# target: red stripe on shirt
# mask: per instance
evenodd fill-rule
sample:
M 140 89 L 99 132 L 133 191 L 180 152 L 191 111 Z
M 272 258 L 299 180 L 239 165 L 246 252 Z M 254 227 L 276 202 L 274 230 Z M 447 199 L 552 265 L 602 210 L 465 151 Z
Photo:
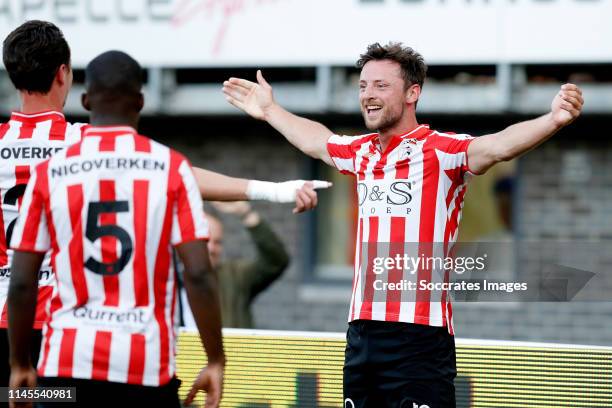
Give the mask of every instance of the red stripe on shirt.
M 37 178 L 36 183 L 29 208 L 27 210 L 23 232 L 21 238 L 21 242 L 17 245 L 19 248 L 30 249 L 35 249 L 43 208 L 43 198 L 40 196 L 41 180 Z M 29 173 L 29 166 L 28 171 Z
M 366 170 L 370 160 L 369 156 L 368 156 L 363 155 L 361 161 L 360 168 L 357 173 L 358 179 L 359 181 L 364 180 L 365 176 L 365 172 Z M 374 146 L 372 145 L 371 145 L 369 150 L 369 154 L 374 154 L 376 150 Z
M 172 203 L 169 201 L 165 212 L 163 225 L 156 260 L 154 275 L 154 314 L 159 327 L 160 339 L 160 363 L 159 382 L 161 386 L 170 380 L 169 366 L 170 344 L 168 324 L 166 318 L 166 305 L 167 285 L 169 277 L 170 259 L 169 249 L 171 229 L 172 209 Z
M 330 157 L 335 158 L 346 159 L 350 159 L 354 157 L 354 153 L 352 149 L 352 145 L 349 144 L 345 145 L 341 144 L 327 143 L 327 149 Z
M 66 156 L 67 158 L 72 157 L 76 157 L 80 155 L 81 153 L 81 147 L 82 143 L 78 143 L 68 147 L 66 151 Z
M 453 154 L 462 153 L 467 151 L 468 146 L 474 138 L 450 137 L 443 134 L 438 133 L 438 137 L 436 137 L 436 149 L 440 150 L 446 153 Z M 448 133 L 445 134 L 448 135 Z
M 19 185 L 22 184 L 27 185 L 28 182 L 30 178 L 30 166 L 28 165 L 21 165 L 15 167 L 16 181 L 15 185 Z M 20 209 L 23 200 L 23 196 L 24 195 L 20 196 L 18 200 L 18 205 Z
M 102 152 L 114 152 L 116 147 L 116 137 L 113 135 L 104 135 L 100 137 L 99 147 L 99 151 Z
M 36 177 L 38 185 L 38 191 L 41 196 L 41 198 L 46 217 L 47 225 L 47 229 L 49 233 L 52 244 L 55 237 L 55 230 L 53 221 L 50 215 L 49 190 L 48 177 L 48 162 L 45 162 L 36 169 Z M 45 286 L 43 287 L 39 287 L 39 292 L 37 302 L 37 312 L 34 324 L 34 329 L 40 329 L 49 319 L 51 311 L 54 311 L 52 302 L 54 290 L 53 291 L 53 286 Z M 51 261 L 51 265 L 53 265 L 54 257 L 52 256 Z M 50 303 L 49 309 L 46 307 Z
M 389 257 L 394 257 L 398 255 L 402 256 L 405 252 L 406 232 L 406 217 L 391 217 L 391 235 L 389 253 Z M 394 321 L 399 321 L 402 301 L 402 291 L 398 290 L 390 290 L 387 296 L 387 320 Z M 408 158 L 395 163 L 395 179 L 408 179 L 410 171 L 410 166 Z M 389 272 L 387 279 L 389 283 L 400 283 L 404 276 L 404 272 L 402 269 L 392 268 Z
M 53 120 L 49 135 L 49 140 L 61 141 L 65 140 L 66 135 L 67 123 L 66 121 Z
M 445 244 L 449 242 L 452 234 L 453 235 L 457 232 L 459 224 L 459 216 L 461 212 L 461 206 L 463 202 L 464 196 L 467 190 L 467 186 L 462 186 L 464 187 L 460 190 L 455 199 L 455 206 L 450 216 L 445 225 L 444 240 Z
M 39 286 L 37 300 L 37 306 L 34 324 L 33 327 L 36 329 L 40 330 L 48 318 L 46 307 L 47 303 L 51 300 L 53 294 L 54 288 L 50 284 L 45 286 Z
M 351 311 L 350 316 L 351 321 L 356 319 L 355 313 L 356 293 L 357 287 L 357 283 L 362 281 L 359 277 L 360 270 L 360 266 L 359 264 L 353 278 L 353 286 L 352 293 L 353 299 Z M 358 229 L 359 231 L 356 252 L 356 259 L 360 261 L 361 260 L 361 256 L 363 244 L 363 219 L 359 218 L 359 225 Z
M 150 153 L 151 151 L 151 142 L 149 138 L 143 137 L 139 135 L 134 135 L 134 147 L 136 152 Z
M 195 239 L 195 227 L 191 208 L 187 191 L 183 182 L 182 177 L 179 176 L 178 184 L 177 199 L 176 206 L 177 204 L 177 212 L 180 234 L 181 232 L 181 242 L 187 241 Z
M 0 266 L 6 266 L 8 262 L 8 258 L 7 251 L 8 246 L 7 239 L 5 233 L 4 211 L 0 211 Z M 0 200 L 4 199 L 0 190 Z
M 168 188 L 167 197 L 169 197 L 166 206 L 155 266 L 154 275 L 154 314 L 159 327 L 160 338 L 159 341 L 160 349 L 159 384 L 164 386 L 170 379 L 170 360 L 169 362 L 171 344 L 168 323 L 166 319 L 166 307 L 167 285 L 170 278 L 169 274 L 170 268 L 170 240 L 172 221 L 172 214 L 174 203 L 172 197 L 175 197 L 175 192 L 179 184 L 180 175 L 178 169 L 182 160 L 178 154 L 172 151 L 170 153 L 170 165 L 168 177 Z
M 448 309 L 448 327 L 449 333 L 450 335 L 454 335 L 454 327 L 452 318 L 453 316 L 452 303 L 450 302 L 447 303 Z
M 33 132 L 36 127 L 36 123 L 30 123 L 22 122 L 22 124 L 20 128 L 19 129 L 19 134 L 18 139 L 31 139 L 33 135 Z
M 84 239 L 82 222 L 83 204 L 83 189 L 82 185 L 72 185 L 67 187 L 68 197 L 68 203 L 72 230 L 72 234 L 69 245 L 70 259 L 70 265 L 72 281 L 74 287 L 77 300 L 76 308 L 83 305 L 88 301 L 88 292 L 84 268 L 83 239 Z
M 178 289 L 176 285 L 176 281 L 173 279 L 172 285 L 172 289 L 171 293 L 172 293 L 171 303 L 170 320 L 171 322 L 170 327 L 175 327 L 175 312 L 177 303 L 176 296 L 177 298 Z M 176 344 L 175 330 L 170 330 L 171 344 Z M 175 348 L 171 347 L 172 356 L 175 357 Z
M 119 279 L 119 275 L 104 275 L 103 280 L 105 297 L 104 306 L 118 306 L 120 294 Z M 118 241 L 116 237 L 107 235 L 100 237 L 101 243 L 102 258 L 102 263 L 107 264 L 112 264 L 116 262 L 118 258 L 117 253 L 117 247 Z M 115 184 L 115 180 L 99 180 L 99 193 L 100 201 L 111 202 L 116 201 Z M 117 214 L 112 212 L 107 213 L 100 213 L 99 225 L 117 225 Z
M 374 296 L 374 288 L 373 286 L 376 276 L 373 271 L 373 264 L 374 260 L 378 255 L 378 241 L 379 217 L 368 217 L 369 229 L 369 233 L 367 245 L 367 260 L 365 278 L 363 282 L 364 286 L 364 293 L 362 305 L 360 313 L 360 319 L 372 320 L 372 304 Z
M 142 384 L 144 375 L 146 351 L 146 339 L 144 335 L 140 334 L 131 334 L 130 354 L 127 382 L 130 384 Z
M 0 139 L 4 138 L 4 137 L 10 128 L 10 124 L 8 123 L 4 123 L 0 124 Z
M 133 277 L 134 281 L 135 307 L 147 306 L 149 303 L 149 291 L 148 272 L 146 248 L 147 240 L 148 199 L 149 193 L 149 180 L 135 180 L 133 186 L 134 218 L 134 232 L 135 248 L 133 265 L 134 271 Z
M 49 162 L 47 161 L 36 168 L 36 173 L 37 180 L 40 180 L 41 186 L 41 193 L 43 195 L 45 211 L 52 249 L 51 256 L 51 266 L 54 271 L 57 270 L 55 262 L 56 256 L 59 251 L 59 247 L 57 241 L 55 225 L 51 214 L 50 197 L 50 192 L 48 182 L 48 168 Z M 42 353 L 42 357 L 39 366 L 38 374 L 44 377 L 48 361 L 51 338 L 54 332 L 52 328 L 47 325 L 43 340 Z M 54 312 L 60 309 L 62 304 L 59 292 L 60 288 L 59 282 L 56 276 L 55 280 L 57 289 L 51 300 L 49 317 L 45 321 L 49 321 Z
M 447 309 L 447 300 L 448 292 L 446 291 L 442 291 L 441 298 L 441 309 L 442 323 L 442 327 L 446 327 L 448 322 Z M 444 278 L 444 282 L 445 284 L 449 282 L 450 275 L 450 271 L 446 268 L 443 273 Z
M 437 192 L 439 180 L 439 165 L 434 146 L 435 138 L 428 138 L 423 145 L 423 175 L 421 205 L 420 214 L 419 243 L 419 255 L 424 259 L 428 259 L 433 256 L 433 248 L 435 221 L 436 212 Z M 414 322 L 418 324 L 424 324 L 428 325 L 430 320 L 430 298 L 431 294 L 429 290 L 417 290 L 416 296 L 415 315 Z M 417 282 L 425 281 L 430 283 L 432 274 L 430 262 L 425 262 L 425 268 L 419 267 L 417 275 Z
M 378 134 L 375 133 L 373 134 L 365 135 L 354 141 L 349 144 L 338 144 L 331 142 L 330 143 L 328 139 L 327 148 L 328 153 L 332 158 L 349 159 L 354 159 L 356 151 L 365 143 L 368 142 Z
M 62 336 L 59 354 L 58 371 L 58 377 L 66 377 L 71 378 L 72 376 L 74 357 L 74 351 L 76 336 L 76 329 L 70 328 L 66 328 L 62 330 Z
M 384 167 L 385 167 L 387 163 L 387 159 L 388 155 L 384 153 L 381 157 L 375 164 L 373 170 L 372 168 L 373 178 L 376 180 L 380 179 L 384 179 L 385 174 L 384 171 Z
M 48 362 L 50 345 L 50 341 L 52 336 L 54 332 L 50 326 L 47 326 L 47 330 L 44 337 L 43 341 L 42 352 L 42 357 L 40 363 L 39 361 L 38 374 L 40 377 L 44 377 L 46 374 L 46 370 Z
M 108 376 L 111 344 L 112 340 L 112 332 L 108 331 L 96 331 L 96 334 L 94 344 L 91 380 L 108 381 Z
M 397 254 L 401 256 L 405 253 L 404 249 L 405 239 L 404 241 L 406 218 L 404 217 L 391 217 L 391 225 L 389 249 L 389 258 L 395 258 Z M 401 304 L 401 290 L 387 290 L 386 309 L 386 321 L 399 321 L 400 308 Z M 403 270 L 399 268 L 393 267 L 388 270 L 387 282 L 392 283 L 400 283 L 403 277 Z
M 389 251 L 389 258 L 395 259 L 396 255 L 402 256 L 405 252 L 405 235 L 406 217 L 391 217 L 391 225 Z M 386 309 L 386 321 L 399 321 L 402 291 L 398 290 L 387 290 Z M 395 284 L 400 283 L 403 278 L 403 269 L 394 267 L 388 270 L 387 282 Z

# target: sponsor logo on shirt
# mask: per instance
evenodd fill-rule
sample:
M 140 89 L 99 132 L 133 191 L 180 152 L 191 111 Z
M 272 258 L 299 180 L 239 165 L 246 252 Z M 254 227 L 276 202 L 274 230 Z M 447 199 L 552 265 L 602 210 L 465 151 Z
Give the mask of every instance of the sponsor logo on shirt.
M 413 200 L 412 188 L 413 182 L 406 180 L 366 180 L 358 183 L 357 187 L 360 215 L 365 216 L 380 216 L 384 215 L 397 216 L 404 216 L 411 213 L 412 210 L 410 205 Z

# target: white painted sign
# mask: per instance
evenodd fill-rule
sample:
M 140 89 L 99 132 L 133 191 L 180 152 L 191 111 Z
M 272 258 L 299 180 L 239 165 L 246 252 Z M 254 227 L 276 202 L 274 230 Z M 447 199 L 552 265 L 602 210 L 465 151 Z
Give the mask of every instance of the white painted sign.
M 430 64 L 483 63 L 512 62 L 521 63 L 612 62 L 612 0 L 0 0 L 0 36 L 4 37 L 23 21 L 30 19 L 50 20 L 61 26 L 72 48 L 75 66 L 82 66 L 102 51 L 116 49 L 127 51 L 145 65 L 184 67 L 229 66 L 313 65 L 324 64 L 352 65 L 368 44 L 374 42 L 401 41 L 421 52 Z

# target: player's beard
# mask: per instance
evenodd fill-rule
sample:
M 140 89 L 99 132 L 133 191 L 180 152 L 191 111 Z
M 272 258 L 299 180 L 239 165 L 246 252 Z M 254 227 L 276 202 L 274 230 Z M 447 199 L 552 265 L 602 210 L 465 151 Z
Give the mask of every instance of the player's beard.
M 362 110 L 362 114 L 366 126 L 369 130 L 381 132 L 385 130 L 393 127 L 400 121 L 402 116 L 402 112 L 394 112 L 383 107 L 380 118 L 374 121 L 369 121 L 367 117 L 367 110 L 365 109 Z

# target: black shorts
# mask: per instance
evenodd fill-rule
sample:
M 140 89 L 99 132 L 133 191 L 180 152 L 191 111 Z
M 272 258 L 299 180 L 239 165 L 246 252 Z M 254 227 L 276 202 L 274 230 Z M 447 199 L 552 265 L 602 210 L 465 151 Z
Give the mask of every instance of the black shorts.
M 40 377 L 37 384 L 42 387 L 76 387 L 76 402 L 68 403 L 36 403 L 36 408 L 59 407 L 75 408 L 82 407 L 159 407 L 180 408 L 178 393 L 180 382 L 175 376 L 168 384 L 159 387 L 80 379 L 53 377 Z
M 0 329 L 0 387 L 8 387 L 10 375 L 9 354 L 8 329 Z M 31 359 L 34 367 L 36 367 L 39 357 L 42 338 L 42 330 L 32 330 L 32 335 L 30 345 L 31 355 Z
M 349 324 L 344 369 L 344 408 L 456 408 L 454 380 L 456 376 L 456 359 L 454 337 L 450 335 L 445 327 L 434 327 L 416 324 L 357 320 Z

